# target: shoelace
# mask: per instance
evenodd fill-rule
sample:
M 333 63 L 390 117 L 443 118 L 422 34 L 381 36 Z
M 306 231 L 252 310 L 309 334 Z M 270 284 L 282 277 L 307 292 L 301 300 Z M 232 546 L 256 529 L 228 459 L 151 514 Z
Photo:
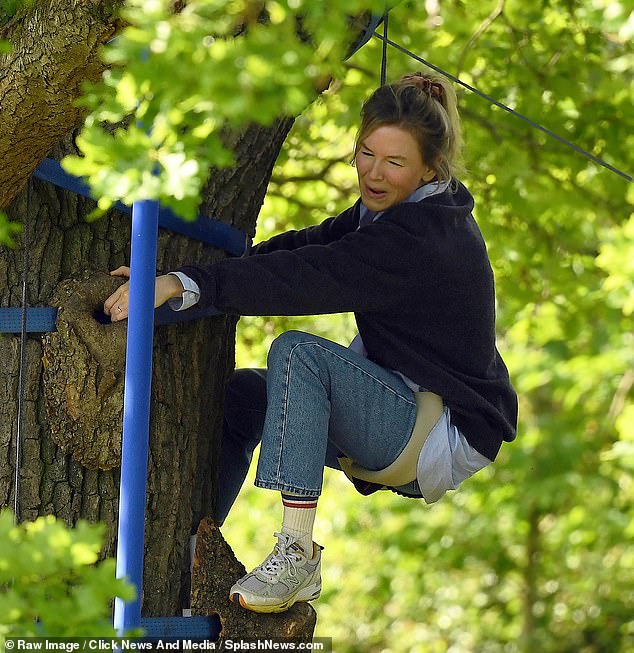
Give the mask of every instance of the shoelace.
M 287 568 L 290 576 L 294 576 L 298 573 L 295 563 L 301 561 L 302 556 L 288 549 L 294 542 L 292 537 L 285 533 L 277 532 L 273 534 L 278 537 L 278 543 L 275 548 L 275 552 L 270 555 L 269 558 L 256 570 L 264 575 L 271 577 L 275 575 L 282 569 Z

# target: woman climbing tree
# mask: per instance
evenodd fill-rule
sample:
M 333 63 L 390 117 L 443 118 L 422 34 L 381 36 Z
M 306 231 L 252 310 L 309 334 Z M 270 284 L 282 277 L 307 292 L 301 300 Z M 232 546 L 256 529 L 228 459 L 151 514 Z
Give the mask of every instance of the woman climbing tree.
M 459 180 L 462 140 L 455 94 L 449 83 L 434 75 L 415 73 L 376 90 L 364 105 L 354 155 L 361 197 L 351 208 L 317 226 L 286 232 L 254 247 L 249 257 L 226 259 L 209 266 L 190 265 L 156 279 L 156 306 L 169 300 L 174 310 L 185 310 L 196 303 L 239 315 L 300 315 L 354 311 L 359 333 L 348 348 L 314 335 L 292 331 L 280 335 L 270 349 L 267 370 L 237 370 L 227 383 L 216 520 L 223 523 L 244 481 L 255 447 L 261 442 L 255 485 L 281 492 L 284 513 L 276 545 L 264 562 L 234 584 L 229 597 L 256 612 L 280 612 L 299 601 L 316 599 L 321 591 L 321 547 L 312 541 L 312 532 L 325 466 L 343 470 L 363 495 L 385 488 L 432 503 L 495 459 L 502 443 L 516 438 L 517 398 L 495 344 L 495 303 L 494 280 L 483 237 L 472 215 L 473 197 Z M 129 285 L 125 283 L 105 301 L 104 310 L 115 321 L 127 318 Z M 111 274 L 129 277 L 129 268 L 121 267 Z

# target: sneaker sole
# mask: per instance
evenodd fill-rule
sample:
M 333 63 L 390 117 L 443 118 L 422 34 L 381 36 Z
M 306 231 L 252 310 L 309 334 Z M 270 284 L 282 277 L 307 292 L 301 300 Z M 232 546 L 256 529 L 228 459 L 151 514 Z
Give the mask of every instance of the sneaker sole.
M 319 598 L 321 591 L 321 584 L 315 584 L 302 589 L 298 593 L 282 603 L 278 604 L 249 604 L 246 598 L 241 594 L 237 592 L 233 593 L 230 598 L 233 602 L 239 604 L 242 608 L 259 613 L 278 613 L 286 611 L 296 603 L 301 602 L 307 602 Z

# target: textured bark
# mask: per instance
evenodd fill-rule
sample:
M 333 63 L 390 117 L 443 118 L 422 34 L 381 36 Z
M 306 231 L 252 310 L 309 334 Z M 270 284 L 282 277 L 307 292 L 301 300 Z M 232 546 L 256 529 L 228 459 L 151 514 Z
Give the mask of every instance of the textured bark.
M 233 583 L 246 573 L 244 566 L 239 562 L 215 525 L 210 520 L 204 519 L 199 526 L 192 578 L 192 614 L 208 616 L 218 614 L 221 624 L 221 638 L 218 644 L 218 650 L 225 650 L 223 644 L 224 640 L 283 638 L 297 642 L 310 642 L 316 625 L 316 613 L 312 606 L 305 602 L 297 603 L 285 612 L 277 614 L 258 614 L 248 611 L 229 601 L 229 591 Z
M 64 280 L 55 290 L 50 300 L 51 305 L 58 307 L 57 331 L 46 335 L 43 340 L 43 384 L 47 417 L 51 436 L 64 452 L 86 468 L 108 470 L 121 465 L 121 435 L 123 423 L 123 409 L 126 332 L 126 323 L 112 324 L 108 321 L 90 318 L 110 294 L 126 280 L 112 277 L 105 271 Z
M 114 555 L 118 506 L 118 469 L 89 469 L 85 463 L 92 455 L 112 462 L 111 452 L 100 453 L 93 443 L 73 438 L 73 422 L 83 413 L 95 428 L 114 386 L 103 363 L 106 349 L 113 369 L 112 376 L 117 378 L 116 360 L 124 349 L 125 328 L 120 325 L 101 326 L 93 322 L 95 295 L 65 280 L 83 277 L 87 270 L 108 270 L 129 262 L 130 218 L 115 212 L 94 223 L 83 220 L 95 203 L 32 179 L 30 207 L 24 190 L 8 209 L 10 218 L 23 222 L 28 209 L 31 221 L 30 262 L 27 287 L 30 305 L 65 304 L 58 335 L 28 337 L 27 377 L 19 492 L 20 516 L 28 520 L 42 514 L 54 514 L 73 524 L 80 518 L 105 522 L 108 528 L 104 555 Z M 234 365 L 234 317 L 220 316 L 199 321 L 159 327 L 155 329 L 148 485 L 147 489 L 145 566 L 143 612 L 148 615 L 176 615 L 189 590 L 188 537 L 203 515 L 212 514 L 218 436 L 221 423 L 224 380 Z M 205 194 L 205 206 L 217 216 L 252 233 L 276 156 L 293 121 L 288 118 L 272 128 L 251 127 L 234 140 L 237 168 L 212 177 Z M 0 505 L 13 505 L 19 351 L 18 335 L 2 335 L 0 345 Z M 211 262 L 225 255 L 217 249 L 162 230 L 159 235 L 158 271 L 165 272 L 187 262 Z M 23 242 L 14 250 L 0 248 L 0 306 L 20 306 Z M 69 137 L 53 153 L 59 158 L 73 148 Z M 117 429 L 111 428 L 110 438 L 101 445 L 115 449 L 121 444 L 111 439 Z M 73 359 L 78 363 L 76 370 L 70 369 Z M 53 357 L 66 357 L 64 365 Z M 60 400 L 51 406 L 51 395 Z M 64 442 L 65 453 L 55 440 Z M 117 414 L 119 407 L 104 414 Z
M 98 48 L 115 34 L 117 24 L 113 11 L 122 0 L 35 0 L 33 7 L 22 11 L 0 34 L 14 45 L 11 54 L 0 56 L 0 151 L 3 163 L 0 167 L 0 209 L 4 209 L 23 187 L 29 177 L 40 162 L 61 138 L 72 129 L 80 125 L 82 114 L 72 102 L 80 96 L 80 85 L 85 80 L 97 80 L 104 68 L 97 55 Z

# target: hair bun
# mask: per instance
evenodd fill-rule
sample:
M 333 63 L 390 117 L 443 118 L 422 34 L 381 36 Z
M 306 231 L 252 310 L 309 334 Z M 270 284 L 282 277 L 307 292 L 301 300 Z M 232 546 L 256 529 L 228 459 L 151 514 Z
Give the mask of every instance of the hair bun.
M 440 100 L 443 98 L 444 89 L 440 82 L 433 78 L 428 76 L 421 72 L 415 72 L 403 76 L 400 82 L 412 85 L 424 92 L 431 97 Z

